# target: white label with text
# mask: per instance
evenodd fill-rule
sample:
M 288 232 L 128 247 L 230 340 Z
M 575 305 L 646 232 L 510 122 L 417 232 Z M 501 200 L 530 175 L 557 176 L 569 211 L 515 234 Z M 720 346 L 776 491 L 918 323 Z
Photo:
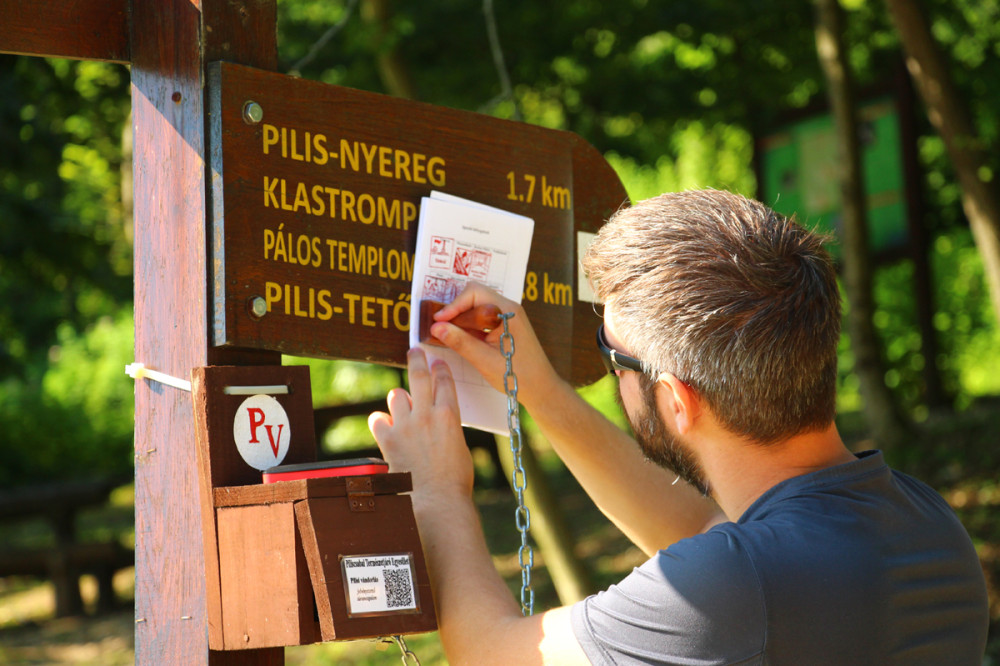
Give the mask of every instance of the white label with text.
M 412 612 L 418 610 L 418 604 L 413 576 L 412 555 L 408 553 L 341 557 L 341 564 L 349 616 L 400 612 Z

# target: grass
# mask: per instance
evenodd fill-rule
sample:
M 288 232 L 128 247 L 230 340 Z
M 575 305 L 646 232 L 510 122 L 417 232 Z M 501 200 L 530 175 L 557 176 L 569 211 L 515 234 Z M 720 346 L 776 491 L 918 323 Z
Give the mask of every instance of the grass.
M 991 638 L 984 664 L 1000 665 L 1000 521 L 996 520 L 1000 498 L 1000 451 L 995 438 L 1000 431 L 1000 401 L 982 400 L 971 409 L 959 414 L 933 416 L 919 426 L 919 433 L 907 450 L 888 454 L 893 465 L 931 483 L 951 503 L 973 538 L 987 577 L 991 602 Z M 132 639 L 134 621 L 130 603 L 135 583 L 129 570 L 116 577 L 115 584 L 124 610 L 99 617 L 52 619 L 53 595 L 50 583 L 21 579 L 0 579 L 0 664 L 132 664 L 134 657 Z M 577 555 L 583 560 L 599 590 L 621 578 L 644 559 L 641 554 L 598 511 L 562 466 L 542 452 L 547 478 L 566 515 L 572 516 L 570 527 Z M 484 468 L 476 497 L 495 564 L 515 595 L 520 583 L 516 552 L 520 541 L 513 524 L 514 501 L 510 491 L 496 488 L 494 471 Z M 366 640 L 286 648 L 285 663 L 301 666 L 377 666 L 401 663 L 397 646 Z M 132 541 L 131 490 L 128 486 L 114 493 L 111 507 L 81 514 L 80 527 L 83 538 L 113 537 Z M 45 528 L 38 522 L 0 528 L 0 544 L 45 544 Z M 533 577 L 537 611 L 559 604 L 545 566 L 544 553 L 538 553 Z M 406 642 L 425 666 L 447 664 L 436 634 L 409 637 Z M 855 415 L 842 416 L 840 426 L 846 438 L 856 442 L 862 439 Z M 84 577 L 82 590 L 85 602 L 93 603 L 97 583 Z

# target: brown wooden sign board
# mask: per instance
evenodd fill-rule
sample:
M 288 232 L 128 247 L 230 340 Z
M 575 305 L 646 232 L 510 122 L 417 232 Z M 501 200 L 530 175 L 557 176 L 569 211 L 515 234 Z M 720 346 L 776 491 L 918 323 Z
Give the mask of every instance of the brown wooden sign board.
M 61 0 L 3 0 L 0 4 L 0 25 L 3 29 L 0 39 L 0 52 L 39 56 L 109 61 L 123 63 L 130 62 L 130 45 L 129 41 L 131 2 L 127 0 L 76 0 L 72 3 Z
M 435 189 L 533 218 L 535 225 L 523 303 L 537 333 L 559 374 L 576 384 L 590 383 L 605 373 L 592 343 L 598 320 L 591 302 L 578 300 L 578 232 L 594 233 L 628 197 L 614 171 L 595 149 L 574 134 L 305 80 L 226 63 L 214 63 L 209 67 L 211 141 L 213 328 L 214 345 L 273 350 L 295 355 L 349 359 L 403 366 L 407 351 L 413 254 L 421 198 Z

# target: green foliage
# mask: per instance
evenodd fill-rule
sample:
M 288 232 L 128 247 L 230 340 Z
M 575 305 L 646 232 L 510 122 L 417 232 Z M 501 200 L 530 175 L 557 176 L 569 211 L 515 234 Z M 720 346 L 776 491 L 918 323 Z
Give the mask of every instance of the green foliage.
M 1000 394 L 1000 327 L 990 306 L 981 257 L 975 248 L 968 230 L 960 230 L 955 233 L 938 237 L 934 244 L 933 262 L 936 308 L 934 323 L 941 342 L 941 354 L 938 361 L 944 373 L 953 383 L 947 387 L 956 395 L 958 408 L 966 408 L 976 396 Z
M 977 396 L 1000 395 L 1000 329 L 990 306 L 981 257 L 975 247 L 968 229 L 957 229 L 940 233 L 931 246 L 934 313 L 933 323 L 939 352 L 936 360 L 943 393 L 951 398 L 953 406 L 960 410 L 968 409 Z M 903 407 L 919 422 L 928 417 L 924 368 L 928 361 L 923 354 L 921 334 L 918 328 L 912 262 L 904 261 L 880 267 L 875 273 L 875 304 L 874 322 L 883 347 L 886 365 L 885 381 Z M 839 403 L 841 410 L 851 411 L 861 409 L 857 380 L 853 373 L 853 357 L 846 335 L 840 349 Z
M 639 165 L 635 159 L 612 153 L 607 154 L 608 161 L 617 172 L 632 200 L 637 201 L 666 192 L 709 187 L 734 191 L 752 196 L 756 186 L 751 168 L 752 152 L 752 137 L 741 127 L 719 123 L 709 128 L 697 120 L 677 127 L 671 139 L 677 159 L 664 156 L 658 159 L 654 165 Z
M 0 471 L 0 485 L 102 474 L 127 474 L 131 465 L 132 387 L 122 371 L 131 354 L 131 236 L 124 223 L 119 183 L 121 133 L 128 110 L 128 74 L 124 68 L 108 64 L 0 56 L 0 295 L 0 427 L 6 435 L 5 462 Z
M 60 326 L 67 323 L 80 331 L 99 317 L 114 313 L 119 303 L 127 302 L 131 293 L 131 239 L 123 227 L 119 191 L 120 136 L 126 114 L 128 77 L 124 68 L 105 64 L 0 56 L 0 285 L 0 376 L 36 377 L 44 370 L 47 354 Z
M 1000 170 L 1000 152 L 995 149 L 1000 136 L 1000 116 L 997 112 L 998 90 L 992 83 L 1000 78 L 1000 4 L 995 0 L 935 0 L 926 7 L 933 37 L 937 40 L 950 64 L 949 72 L 964 103 L 969 107 L 976 132 L 987 163 L 980 175 L 986 182 L 993 182 Z M 921 135 L 919 148 L 921 165 L 924 171 L 924 191 L 929 211 L 923 223 L 932 231 L 966 225 L 961 205 L 961 191 L 940 137 L 933 132 L 923 114 L 918 111 L 917 117 Z
M 671 151 L 670 140 L 677 122 L 701 121 L 710 126 L 720 122 L 752 128 L 788 104 L 803 106 L 819 92 L 819 74 L 815 59 L 809 6 L 794 0 L 772 0 L 749 4 L 713 0 L 703 3 L 656 3 L 638 0 L 621 3 L 565 1 L 552 3 L 495 7 L 496 23 L 518 104 L 526 121 L 578 132 L 603 151 L 613 150 L 648 165 Z M 486 36 L 486 24 L 480 6 L 447 1 L 428 3 L 395 3 L 389 22 L 380 26 L 355 13 L 338 35 L 301 74 L 306 77 L 366 89 L 384 91 L 371 55 L 396 47 L 423 100 L 441 105 L 513 115 L 512 105 L 490 106 L 501 90 Z M 339 20 L 344 4 L 313 1 L 279 4 L 283 68 L 291 67 L 335 20 Z
M 916 306 L 913 288 L 913 266 L 911 262 L 899 262 L 892 265 L 880 268 L 876 273 L 875 288 L 876 307 L 873 320 L 883 346 L 886 364 L 885 382 L 904 406 L 911 411 L 918 409 L 923 401 L 923 379 L 921 373 L 926 362 L 921 351 L 921 336 L 916 324 Z
M 0 429 L 5 435 L 4 465 L 0 467 L 0 487 L 43 481 L 90 477 L 94 475 L 127 476 L 132 466 L 133 392 L 132 382 L 124 374 L 124 366 L 131 362 L 133 323 L 130 310 L 124 308 L 114 317 L 104 317 L 81 335 L 68 324 L 60 326 L 57 345 L 51 348 L 49 364 L 38 384 L 22 383 L 12 379 L 0 385 Z

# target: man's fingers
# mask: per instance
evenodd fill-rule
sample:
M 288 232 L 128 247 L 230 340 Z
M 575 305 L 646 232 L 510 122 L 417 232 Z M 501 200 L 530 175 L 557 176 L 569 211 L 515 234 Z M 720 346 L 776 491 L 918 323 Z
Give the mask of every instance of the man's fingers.
M 393 423 L 392 417 L 388 414 L 384 412 L 372 412 L 368 418 L 368 425 L 369 429 L 377 443 L 381 443 L 391 430 Z
M 409 393 L 405 390 L 401 388 L 394 388 L 387 394 L 387 402 L 389 413 L 397 417 L 401 415 L 408 414 L 412 409 L 412 399 Z
M 447 321 L 453 318 L 459 314 L 472 308 L 477 304 L 476 294 L 474 290 L 467 286 L 458 296 L 449 303 L 445 304 L 443 308 L 435 313 L 433 317 L 435 321 Z
M 437 322 L 431 328 L 432 335 L 471 364 L 489 381 L 493 382 L 495 378 L 502 376 L 504 365 L 503 359 L 496 348 L 487 342 L 447 322 Z
M 455 384 L 449 366 L 444 361 L 439 361 L 434 363 L 431 369 L 433 379 L 434 395 L 434 405 L 451 408 L 458 414 L 458 402 Z
M 477 283 L 470 282 L 452 302 L 447 304 L 433 316 L 435 321 L 448 321 L 465 311 L 470 310 L 480 305 L 497 305 L 504 313 L 517 306 L 513 301 L 505 298 L 496 292 Z
M 433 397 L 433 389 L 426 356 L 422 350 L 415 347 L 408 351 L 407 356 L 409 387 L 412 398 L 412 404 L 429 404 Z

